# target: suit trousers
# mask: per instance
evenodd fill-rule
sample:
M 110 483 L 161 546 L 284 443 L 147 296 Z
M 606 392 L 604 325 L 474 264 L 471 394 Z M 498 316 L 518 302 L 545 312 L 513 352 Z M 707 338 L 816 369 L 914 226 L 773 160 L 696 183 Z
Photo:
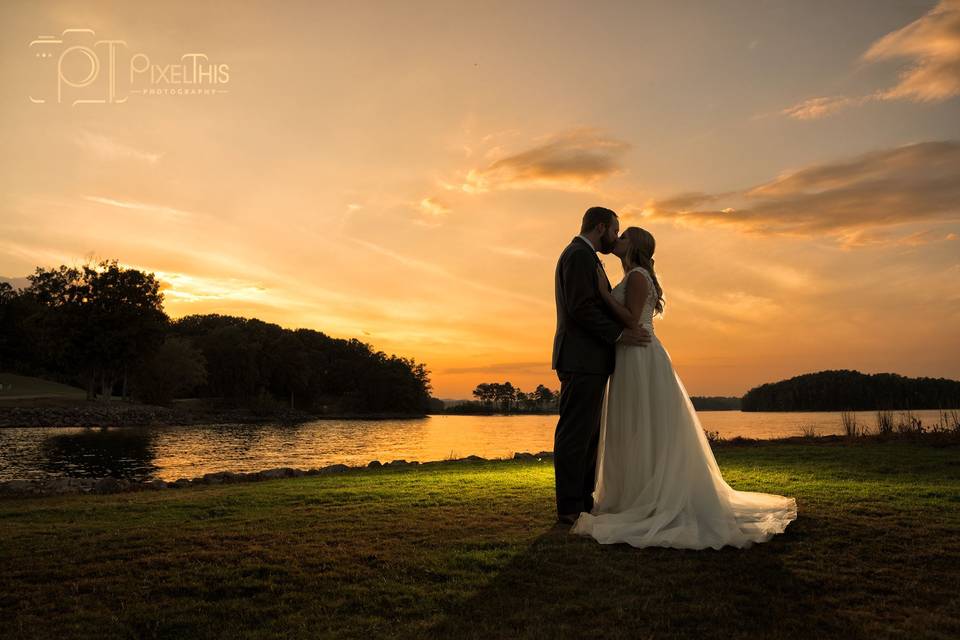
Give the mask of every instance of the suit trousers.
M 554 461 L 557 514 L 577 513 L 592 510 L 596 476 L 597 458 L 603 403 L 609 374 L 557 371 L 561 384 L 559 403 L 560 416 L 556 427 L 554 443 Z

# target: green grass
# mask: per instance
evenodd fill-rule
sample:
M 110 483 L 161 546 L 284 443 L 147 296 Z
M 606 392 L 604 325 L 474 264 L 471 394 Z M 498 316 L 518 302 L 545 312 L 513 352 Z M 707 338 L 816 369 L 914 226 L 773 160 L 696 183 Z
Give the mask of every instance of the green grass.
M 598 545 L 554 525 L 551 462 L 454 463 L 131 494 L 0 500 L 0 638 L 187 638 L 365 637 L 540 638 L 579 637 L 814 638 L 954 638 L 960 636 L 960 456 L 957 448 L 905 442 L 826 443 L 774 443 L 719 446 L 716 451 L 726 478 L 736 488 L 780 493 L 798 498 L 799 519 L 773 540 L 746 550 L 688 551 Z
M 46 399 L 67 400 L 73 401 L 86 399 L 85 390 L 39 378 L 8 373 L 0 372 L 0 384 L 2 388 L 0 392 L 0 400 Z

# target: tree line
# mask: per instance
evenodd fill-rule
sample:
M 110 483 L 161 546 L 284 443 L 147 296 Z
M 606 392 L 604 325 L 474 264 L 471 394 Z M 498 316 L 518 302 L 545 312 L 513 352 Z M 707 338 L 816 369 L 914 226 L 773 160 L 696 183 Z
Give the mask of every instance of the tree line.
M 526 413 L 555 413 L 558 409 L 559 392 L 540 384 L 532 392 L 525 392 L 508 381 L 503 383 L 487 382 L 478 384 L 472 393 L 476 400 L 462 402 L 444 409 L 444 413 L 457 414 L 482 414 L 503 413 L 507 414 Z
M 559 391 L 553 390 L 542 384 L 538 385 L 534 391 L 526 393 L 508 381 L 502 383 L 490 382 L 478 384 L 471 394 L 477 399 L 465 401 L 443 408 L 438 408 L 437 412 L 452 414 L 533 413 L 559 413 Z M 737 410 L 740 406 L 740 397 L 699 397 L 695 396 L 690 398 L 696 410 Z
M 741 406 L 742 411 L 833 411 L 945 409 L 960 408 L 960 382 L 942 378 L 911 378 L 892 373 L 866 374 L 853 370 L 833 370 L 807 374 L 753 388 L 742 397 Z
M 108 400 L 114 396 L 162 405 L 177 397 L 216 398 L 253 404 L 273 403 L 312 412 L 395 413 L 423 414 L 429 409 L 431 384 L 426 366 L 411 359 L 389 355 L 355 339 L 339 339 L 311 329 L 288 329 L 256 319 L 215 314 L 193 315 L 171 320 L 163 309 L 163 295 L 155 275 L 120 266 L 116 259 L 78 267 L 36 268 L 27 287 L 17 290 L 8 283 L 0 283 L 0 370 L 48 378 L 86 388 L 87 398 Z

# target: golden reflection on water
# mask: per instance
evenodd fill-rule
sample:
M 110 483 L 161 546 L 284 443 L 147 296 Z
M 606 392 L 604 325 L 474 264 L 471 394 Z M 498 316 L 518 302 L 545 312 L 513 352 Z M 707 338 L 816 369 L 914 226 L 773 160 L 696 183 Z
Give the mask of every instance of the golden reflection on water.
M 372 421 L 352 420 L 323 420 L 294 425 L 201 425 L 166 427 L 92 429 L 74 428 L 0 428 L 0 480 L 53 476 L 98 477 L 109 475 L 140 480 L 155 478 L 171 480 L 219 471 L 249 472 L 284 466 L 305 469 L 333 464 L 364 465 L 373 460 L 384 462 L 401 459 L 420 462 L 475 455 L 488 458 L 509 457 L 518 452 L 552 451 L 556 416 L 432 416 L 424 419 Z M 800 435 L 802 427 L 813 426 L 820 435 L 842 433 L 839 413 L 773 413 L 699 412 L 703 427 L 726 438 L 737 436 L 764 438 Z M 926 426 L 936 423 L 937 411 L 919 411 L 914 413 Z M 873 427 L 875 413 L 861 412 L 858 419 Z

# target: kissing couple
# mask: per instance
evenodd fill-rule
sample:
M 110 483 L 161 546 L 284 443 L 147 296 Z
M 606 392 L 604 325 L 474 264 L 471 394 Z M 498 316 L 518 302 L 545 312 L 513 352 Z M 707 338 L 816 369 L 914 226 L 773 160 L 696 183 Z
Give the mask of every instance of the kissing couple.
M 783 532 L 798 514 L 795 499 L 771 494 L 735 490 L 726 483 L 685 388 L 675 372 L 668 353 L 654 333 L 653 317 L 664 310 L 664 293 L 654 268 L 655 237 L 647 230 L 629 226 L 621 235 L 617 213 L 607 208 L 591 207 L 583 215 L 580 234 L 574 237 L 558 259 L 555 275 L 557 322 L 552 361 L 561 384 L 554 450 L 557 520 L 572 525 L 571 533 L 592 537 L 600 543 L 627 543 L 635 547 L 659 546 L 689 549 L 720 548 L 727 545 L 744 548 Z M 620 283 L 611 288 L 597 252 L 619 257 L 624 274 Z

